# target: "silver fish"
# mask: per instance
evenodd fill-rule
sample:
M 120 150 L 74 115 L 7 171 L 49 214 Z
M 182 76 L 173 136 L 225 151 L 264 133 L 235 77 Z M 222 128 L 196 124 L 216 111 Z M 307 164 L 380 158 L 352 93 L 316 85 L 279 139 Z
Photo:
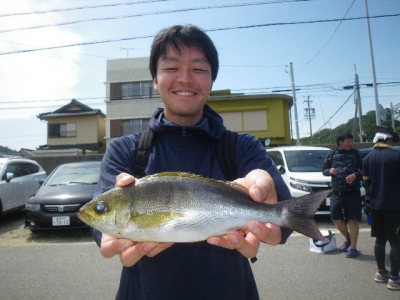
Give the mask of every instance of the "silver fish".
M 274 204 L 260 203 L 252 200 L 246 188 L 236 183 L 213 180 L 189 173 L 183 173 L 165 172 L 138 179 L 133 184 L 126 187 L 117 187 L 103 193 L 81 208 L 77 215 L 82 221 L 104 233 L 119 238 L 126 238 L 136 241 L 169 242 L 193 242 L 205 240 L 210 237 L 225 235 L 228 230 L 244 228 L 249 220 L 256 220 L 265 223 L 272 223 L 295 231 L 317 240 L 325 240 L 314 222 L 314 215 L 321 203 L 331 191 L 327 190 Z

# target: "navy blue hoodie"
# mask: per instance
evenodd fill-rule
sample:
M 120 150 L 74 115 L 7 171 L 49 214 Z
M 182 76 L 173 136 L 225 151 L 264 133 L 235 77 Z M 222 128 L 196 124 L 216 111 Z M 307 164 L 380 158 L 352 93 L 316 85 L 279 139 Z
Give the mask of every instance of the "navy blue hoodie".
M 250 265 L 248 260 L 237 251 L 211 245 L 206 242 L 177 243 L 152 258 L 145 256 L 135 265 L 131 267 L 123 267 L 120 284 L 116 299 L 219 299 L 259 299 L 258 292 Z M 203 118 L 199 123 L 193 126 L 184 127 L 173 124 L 165 119 L 162 109 L 157 109 L 150 121 L 149 125 L 157 135 L 145 174 L 148 175 L 165 171 L 174 171 L 189 172 L 206 177 L 221 180 L 226 180 L 218 162 L 216 154 L 216 141 L 225 131 L 222 118 L 206 105 Z M 123 172 L 132 174 L 132 170 L 141 133 L 115 139 L 108 147 L 102 162 L 100 179 L 94 197 L 115 186 L 115 177 Z M 291 199 L 289 191 L 272 161 L 268 156 L 262 144 L 253 136 L 246 134 L 239 134 L 236 149 L 236 159 L 239 177 L 244 177 L 251 171 L 255 169 L 263 169 L 269 172 L 274 180 L 279 200 Z M 282 228 L 282 244 L 292 232 Z M 98 245 L 101 239 L 101 233 L 93 229 L 93 235 Z

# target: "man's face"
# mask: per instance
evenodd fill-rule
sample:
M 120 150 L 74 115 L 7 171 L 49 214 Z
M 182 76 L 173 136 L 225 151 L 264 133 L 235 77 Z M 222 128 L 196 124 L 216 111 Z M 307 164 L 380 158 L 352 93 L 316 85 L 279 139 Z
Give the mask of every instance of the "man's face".
M 180 54 L 175 48 L 168 46 L 165 57 L 159 57 L 157 64 L 157 75 L 154 79 L 155 90 L 158 91 L 164 103 L 164 112 L 166 119 L 176 124 L 184 126 L 189 126 L 194 125 L 200 121 L 203 115 L 203 108 L 211 91 L 213 83 L 211 73 L 211 66 L 202 51 L 196 48 L 191 48 L 182 46 Z
M 339 141 L 339 148 L 343 150 L 347 150 L 348 151 L 352 149 L 353 143 L 353 139 L 347 139 L 347 138 L 343 141 Z

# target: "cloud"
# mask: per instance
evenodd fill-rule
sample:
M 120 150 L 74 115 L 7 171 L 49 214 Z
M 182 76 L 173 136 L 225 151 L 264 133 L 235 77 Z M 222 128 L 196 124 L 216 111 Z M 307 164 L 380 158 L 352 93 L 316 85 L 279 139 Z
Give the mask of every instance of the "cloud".
M 0 56 L 0 76 L 1 80 L 0 85 L 1 94 L 0 99 L 0 120 L 29 118 L 41 112 L 51 111 L 61 104 L 54 101 L 47 101 L 53 99 L 69 99 L 73 98 L 75 88 L 79 82 L 79 63 L 81 50 L 77 47 L 63 50 L 48 50 L 26 53 L 9 54 Z M 0 33 L 0 53 L 45 47 L 56 45 L 80 43 L 85 39 L 81 35 L 68 29 L 68 27 L 62 26 L 39 29 L 23 30 L 6 33 Z M 61 21 L 62 15 L 53 13 L 49 14 L 38 14 L 19 16 L 1 17 L 2 28 L 8 29 L 39 25 L 56 23 Z M 0 4 L 0 10 L 3 14 L 27 11 L 47 10 L 57 6 L 58 1 L 44 1 L 21 0 L 17 1 L 5 1 Z M 25 102 L 30 100 L 44 100 L 40 102 Z

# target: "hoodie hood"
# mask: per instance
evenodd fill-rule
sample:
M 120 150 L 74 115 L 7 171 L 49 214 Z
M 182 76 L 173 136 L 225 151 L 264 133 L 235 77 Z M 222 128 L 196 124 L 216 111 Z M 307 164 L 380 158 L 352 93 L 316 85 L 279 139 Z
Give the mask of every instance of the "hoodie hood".
M 188 132 L 192 133 L 197 131 L 201 131 L 202 133 L 206 133 L 213 139 L 217 139 L 224 133 L 226 129 L 223 123 L 223 119 L 213 110 L 207 105 L 205 105 L 203 111 L 203 117 L 200 122 L 192 126 L 181 126 L 173 123 L 167 120 L 164 115 L 164 108 L 158 108 L 154 113 L 149 123 L 149 127 L 156 132 L 160 132 L 165 130 L 170 131 L 181 131 L 184 127 Z

